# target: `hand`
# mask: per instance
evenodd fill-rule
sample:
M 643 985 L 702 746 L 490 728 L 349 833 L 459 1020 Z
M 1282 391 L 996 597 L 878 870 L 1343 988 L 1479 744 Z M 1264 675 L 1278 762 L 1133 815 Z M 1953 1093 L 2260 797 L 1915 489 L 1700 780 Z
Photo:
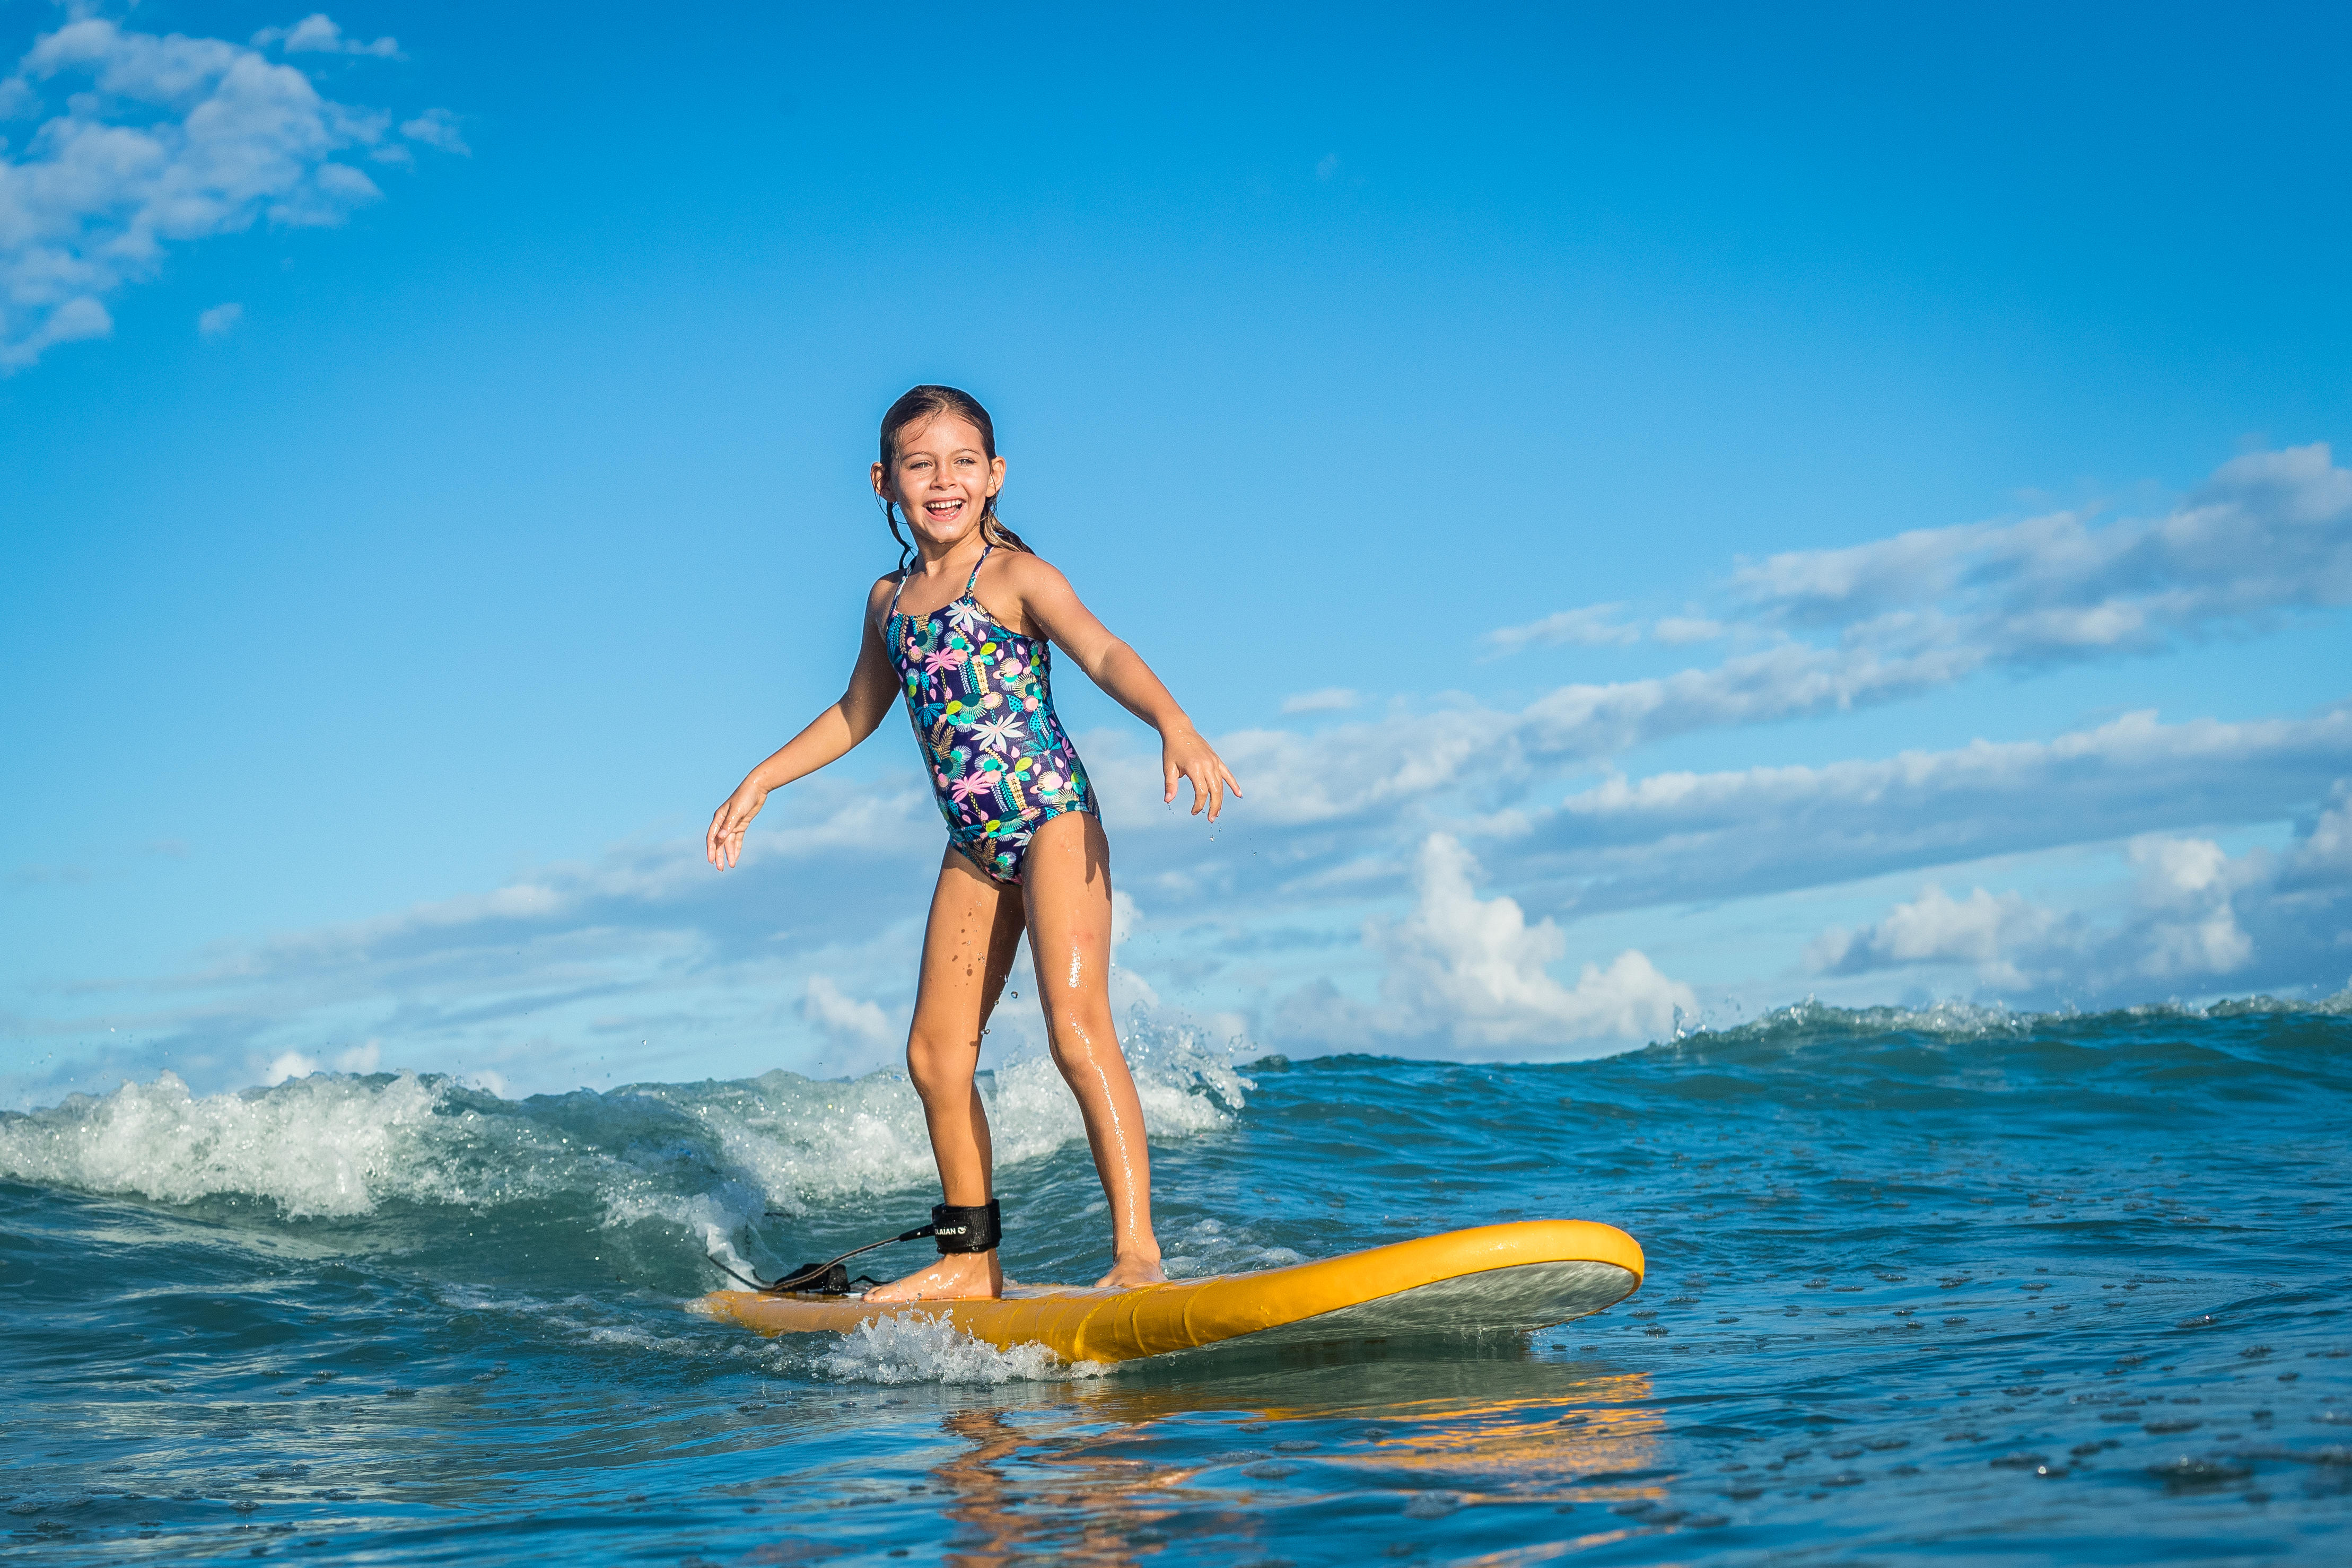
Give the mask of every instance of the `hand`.
M 1229 789 L 1237 800 L 1243 794 L 1237 782 L 1209 743 L 1189 726 L 1163 736 L 1164 802 L 1174 801 L 1180 777 L 1191 782 L 1194 792 L 1191 814 L 1200 815 L 1205 808 L 1209 821 L 1215 822 L 1222 808 L 1223 792 Z
M 762 808 L 769 790 L 747 779 L 715 813 L 706 837 L 706 857 L 713 866 L 722 870 L 733 868 L 739 861 L 745 831 Z

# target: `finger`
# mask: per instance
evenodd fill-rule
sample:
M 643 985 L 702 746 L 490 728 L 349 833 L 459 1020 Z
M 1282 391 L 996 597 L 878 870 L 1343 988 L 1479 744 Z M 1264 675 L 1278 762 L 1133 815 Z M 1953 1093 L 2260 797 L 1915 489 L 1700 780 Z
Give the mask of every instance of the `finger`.
M 1192 803 L 1190 815 L 1202 815 L 1207 802 L 1207 796 L 1195 765 L 1186 768 L 1185 776 L 1192 788 Z
M 1171 761 L 1163 764 L 1165 790 L 1163 803 L 1172 802 L 1177 794 L 1177 782 L 1180 773 L 1179 766 Z
M 1237 799 L 1242 797 L 1243 791 L 1232 773 L 1220 763 L 1220 768 L 1223 773 L 1227 786 Z
M 1222 808 L 1222 793 L 1220 782 L 1214 772 L 1203 766 L 1196 779 L 1196 793 L 1200 791 L 1201 784 L 1206 784 L 1207 815 L 1211 823 L 1214 823 Z

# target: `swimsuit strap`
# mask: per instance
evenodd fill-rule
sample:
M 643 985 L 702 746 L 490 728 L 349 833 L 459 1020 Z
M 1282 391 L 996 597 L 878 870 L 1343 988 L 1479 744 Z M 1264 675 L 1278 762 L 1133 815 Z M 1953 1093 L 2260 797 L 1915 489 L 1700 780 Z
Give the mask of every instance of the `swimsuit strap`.
M 886 615 L 886 624 L 897 615 L 897 606 L 910 571 L 902 570 Z M 968 598 L 972 592 L 980 568 L 992 552 L 993 545 L 990 544 L 984 549 L 968 579 L 964 595 Z
M 972 594 L 976 581 L 978 572 L 994 548 L 992 542 L 984 548 L 982 555 L 975 565 L 967 581 L 964 596 L 969 597 Z

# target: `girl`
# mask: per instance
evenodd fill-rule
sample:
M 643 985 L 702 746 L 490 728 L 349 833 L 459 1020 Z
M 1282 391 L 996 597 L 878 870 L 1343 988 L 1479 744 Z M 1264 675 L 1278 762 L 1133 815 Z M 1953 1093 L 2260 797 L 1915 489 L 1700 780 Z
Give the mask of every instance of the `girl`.
M 1194 813 L 1216 819 L 1234 778 L 1143 661 L 1086 610 L 1062 574 L 1038 558 L 995 514 L 1005 472 L 986 410 L 960 390 L 926 385 L 905 393 L 885 414 L 870 483 L 901 550 L 901 567 L 868 590 L 860 653 L 845 695 L 750 774 L 713 816 L 706 855 L 722 870 L 737 864 L 745 831 L 772 790 L 824 767 L 866 739 L 902 693 L 949 833 L 928 920 L 908 1054 L 944 1189 L 938 1265 L 867 1293 L 876 1301 L 1001 1295 L 989 1125 L 973 1080 L 981 1038 L 1026 930 L 1054 1059 L 1076 1096 L 1112 1217 L 1114 1263 L 1097 1285 L 1125 1287 L 1164 1281 L 1150 1217 L 1149 1158 L 1139 1102 L 1114 1030 L 1108 989 L 1112 907 L 1108 845 L 1091 784 L 1051 705 L 1048 643 L 1059 647 L 1104 690 L 1160 733 L 1166 802 L 1189 780 Z

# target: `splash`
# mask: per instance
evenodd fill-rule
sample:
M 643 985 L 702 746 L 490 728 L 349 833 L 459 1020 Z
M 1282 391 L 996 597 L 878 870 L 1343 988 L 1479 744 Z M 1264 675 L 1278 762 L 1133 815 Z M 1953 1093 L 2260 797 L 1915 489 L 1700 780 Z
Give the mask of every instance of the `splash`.
M 887 1316 L 871 1319 L 840 1337 L 839 1348 L 818 1356 L 814 1365 L 822 1375 L 837 1380 L 897 1385 L 918 1383 L 1000 1385 L 1014 1381 L 1061 1381 L 1105 1376 L 1111 1368 L 1097 1362 L 1065 1363 L 1045 1345 L 1031 1343 L 1003 1351 L 976 1340 L 938 1318 Z
M 274 1203 L 289 1217 L 348 1217 L 371 1213 L 387 1196 L 449 1202 L 472 1202 L 530 1186 L 535 1166 L 472 1109 L 451 1102 L 454 1085 L 411 1073 L 366 1078 L 320 1074 L 272 1088 L 197 1098 L 168 1071 L 148 1084 L 129 1083 L 103 1097 L 76 1095 L 48 1112 L 0 1115 L 0 1174 L 45 1184 L 185 1204 L 216 1194 L 245 1194 Z
M 406 1072 L 363 1075 L 320 1073 L 266 1088 L 197 1097 L 173 1073 L 29 1113 L 0 1113 L 0 1175 L 43 1185 L 184 1205 L 212 1197 L 258 1198 L 289 1218 L 352 1218 L 376 1213 L 388 1201 L 485 1208 L 526 1200 L 586 1205 L 609 1228 L 653 1218 L 678 1228 L 748 1272 L 730 1241 L 768 1207 L 805 1214 L 856 1198 L 925 1189 L 936 1181 L 919 1099 L 903 1075 L 880 1071 L 857 1080 L 824 1082 L 778 1071 L 747 1081 L 642 1085 L 507 1101 L 440 1076 Z M 1137 1030 L 1129 1053 L 1154 1136 L 1184 1137 L 1229 1126 L 1253 1085 L 1185 1032 Z M 1085 1136 L 1075 1102 L 1048 1058 L 1017 1058 L 982 1080 L 1001 1168 L 1043 1158 Z

